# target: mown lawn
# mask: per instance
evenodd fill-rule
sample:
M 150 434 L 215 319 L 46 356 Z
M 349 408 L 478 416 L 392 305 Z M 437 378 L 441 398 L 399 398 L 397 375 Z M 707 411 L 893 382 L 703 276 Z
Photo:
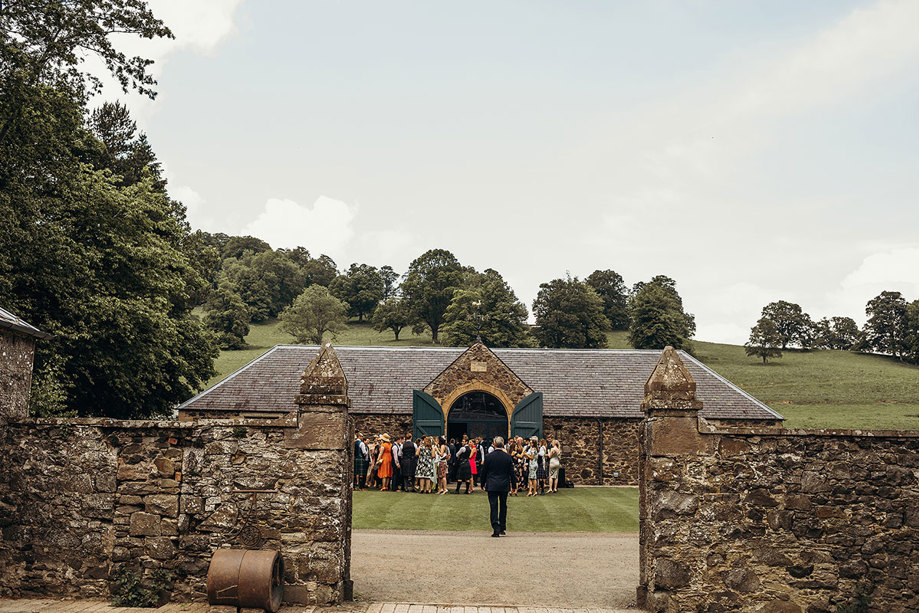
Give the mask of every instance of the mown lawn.
M 514 531 L 546 532 L 551 531 L 608 532 L 638 531 L 638 488 L 576 487 L 553 494 L 527 498 L 524 492 L 508 499 L 508 529 Z M 489 506 L 486 493 L 479 491 L 469 494 L 435 495 L 370 490 L 354 492 L 353 507 L 353 529 L 415 530 L 480 531 L 489 529 Z
M 838 351 L 785 351 L 783 358 L 770 360 L 765 366 L 755 358 L 746 357 L 742 346 L 694 341 L 696 355 L 704 363 L 786 417 L 787 428 L 919 429 L 919 367 L 903 364 L 889 358 Z M 218 374 L 208 382 L 209 387 L 278 344 L 293 343 L 293 337 L 279 330 L 277 320 L 261 324 L 251 324 L 247 350 L 222 351 L 215 364 Z M 432 345 L 430 334 L 413 335 L 409 329 L 404 330 L 398 343 L 391 332 L 378 333 L 365 323 L 351 322 L 347 330 L 334 336 L 333 342 L 340 345 L 390 346 Z M 629 349 L 627 332 L 613 332 L 608 335 L 608 348 Z

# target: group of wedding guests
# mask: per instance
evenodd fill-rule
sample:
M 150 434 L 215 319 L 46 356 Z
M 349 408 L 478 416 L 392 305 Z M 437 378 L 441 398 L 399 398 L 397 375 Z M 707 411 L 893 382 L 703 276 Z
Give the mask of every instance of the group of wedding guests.
M 448 482 L 456 482 L 455 494 L 464 486 L 466 495 L 478 488 L 485 489 L 480 477 L 480 471 L 487 455 L 494 452 L 494 447 L 480 437 L 469 438 L 465 435 L 459 440 L 429 436 L 413 439 L 410 434 L 393 439 L 387 434 L 366 438 L 359 432 L 354 440 L 354 489 L 361 489 L 378 487 L 383 491 L 397 491 L 448 494 Z M 521 437 L 511 438 L 504 449 L 513 457 L 517 480 L 509 495 L 517 495 L 526 485 L 527 497 L 558 492 L 562 449 L 559 441 L 548 435 L 541 439 L 535 436 L 526 441 Z

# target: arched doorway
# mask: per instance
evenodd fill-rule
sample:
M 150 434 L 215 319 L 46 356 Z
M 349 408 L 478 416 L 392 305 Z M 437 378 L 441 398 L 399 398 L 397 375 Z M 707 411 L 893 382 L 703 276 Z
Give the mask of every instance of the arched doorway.
M 455 400 L 450 407 L 447 418 L 447 437 L 459 439 L 465 434 L 471 437 L 481 437 L 485 440 L 489 440 L 495 436 L 508 436 L 508 414 L 504 406 L 496 396 L 483 391 L 472 391 L 464 394 Z

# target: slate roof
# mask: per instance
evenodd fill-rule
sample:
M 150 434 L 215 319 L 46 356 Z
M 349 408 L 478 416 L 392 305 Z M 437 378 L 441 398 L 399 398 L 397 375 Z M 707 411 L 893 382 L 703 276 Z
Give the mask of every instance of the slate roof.
M 571 416 L 640 418 L 644 384 L 659 359 L 660 350 L 493 349 L 494 353 L 532 389 L 544 393 L 544 416 Z M 402 347 L 398 348 L 338 346 L 336 350 L 346 376 L 353 413 L 412 414 L 412 390 L 422 389 L 467 349 L 461 348 Z M 294 396 L 298 392 L 300 375 L 318 351 L 318 346 L 279 345 L 181 406 L 180 410 L 211 411 L 295 411 Z M 776 413 L 681 350 L 680 356 L 697 383 L 697 397 L 703 401 L 702 416 L 712 418 L 755 419 L 783 419 Z
M 51 334 L 45 333 L 8 311 L 0 307 L 0 328 L 11 329 L 37 338 L 44 339 L 52 338 Z

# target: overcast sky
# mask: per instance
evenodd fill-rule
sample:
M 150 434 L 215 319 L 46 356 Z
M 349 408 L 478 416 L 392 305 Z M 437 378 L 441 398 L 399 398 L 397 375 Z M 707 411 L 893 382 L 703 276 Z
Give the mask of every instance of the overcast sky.
M 110 92 L 129 102 L 167 170 L 172 195 L 186 203 L 194 228 L 259 236 L 275 247 L 306 246 L 313 254 L 327 253 L 344 269 L 353 261 L 405 270 L 412 259 L 431 247 L 449 248 L 463 264 L 499 270 L 530 309 L 540 283 L 567 274 L 583 278 L 595 269 L 615 269 L 630 284 L 661 273 L 676 279 L 687 310 L 696 313 L 699 340 L 743 342 L 767 301 L 794 300 L 813 316 L 848 315 L 863 323 L 865 302 L 885 288 L 919 299 L 919 1 L 631 2 L 312 2 L 156 1 L 149 3 L 177 34 L 177 41 L 131 46 L 156 59 L 160 96 L 152 103 Z

